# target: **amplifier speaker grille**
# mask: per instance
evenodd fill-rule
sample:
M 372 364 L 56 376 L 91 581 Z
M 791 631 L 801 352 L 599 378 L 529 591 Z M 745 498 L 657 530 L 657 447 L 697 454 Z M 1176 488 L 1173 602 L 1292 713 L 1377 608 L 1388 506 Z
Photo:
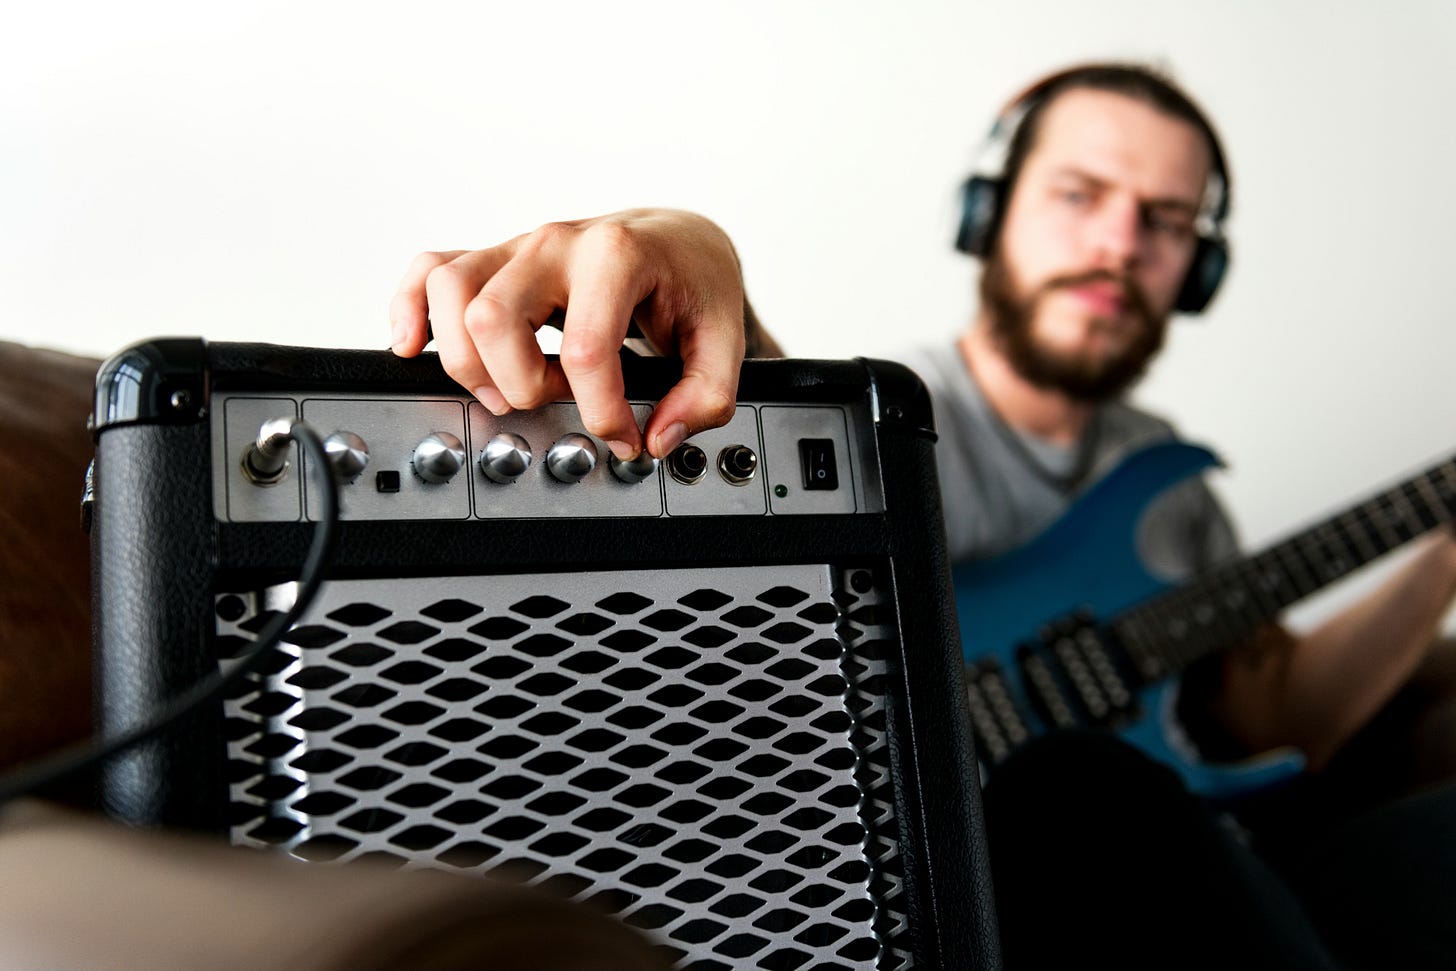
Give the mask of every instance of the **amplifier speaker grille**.
M 309 619 L 226 702 L 232 839 L 314 860 L 384 857 L 405 865 L 510 873 L 604 907 L 656 935 L 687 969 L 903 968 L 910 964 L 885 722 L 892 602 L 871 570 L 820 564 L 432 578 L 343 580 L 327 584 Z M 215 602 L 219 649 L 235 655 L 292 591 L 286 587 L 220 595 Z

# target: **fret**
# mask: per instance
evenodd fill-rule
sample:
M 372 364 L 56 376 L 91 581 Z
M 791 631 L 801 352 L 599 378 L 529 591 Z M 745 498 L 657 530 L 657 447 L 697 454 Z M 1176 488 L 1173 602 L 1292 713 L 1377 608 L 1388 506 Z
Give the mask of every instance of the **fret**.
M 1421 498 L 1413 483 L 1405 483 L 1397 490 L 1406 505 L 1411 511 L 1415 522 L 1419 525 L 1420 533 L 1424 533 L 1440 524 L 1441 520 L 1423 501 L 1418 504 L 1416 500 Z
M 1227 622 L 1227 616 L 1220 608 L 1219 602 L 1214 598 L 1204 596 L 1196 599 L 1192 605 L 1191 614 L 1199 631 L 1200 645 L 1200 656 L 1220 646 L 1235 643 L 1240 639 L 1240 635 Z
M 1168 666 L 1176 670 L 1238 637 L 1237 610 L 1231 612 L 1220 598 L 1231 590 L 1242 590 L 1241 586 L 1231 588 L 1228 579 L 1235 572 L 1225 567 L 1188 587 L 1166 593 L 1138 610 L 1140 618 L 1153 624 L 1158 634 L 1160 651 L 1167 659 Z M 1245 595 L 1242 603 L 1247 604 L 1249 598 Z
M 1276 547 L 1248 560 L 1248 588 L 1257 600 L 1266 620 L 1274 616 L 1296 598 L 1291 592 L 1293 583 L 1286 570 L 1279 565 Z
M 1439 468 L 1440 478 L 1438 482 L 1432 482 L 1441 498 L 1443 507 L 1456 514 L 1456 463 L 1449 463 Z
M 1393 549 L 1401 544 L 1402 540 L 1391 524 L 1396 521 L 1395 512 L 1387 494 L 1383 494 L 1360 506 L 1362 512 L 1380 533 L 1386 551 Z
M 1349 568 L 1349 546 L 1325 524 L 1321 524 L 1311 531 L 1310 538 L 1318 556 L 1316 563 L 1316 571 L 1322 580 L 1328 583 L 1347 572 Z
M 1166 595 L 1153 602 L 1144 614 L 1152 625 L 1153 648 L 1162 659 L 1165 669 L 1176 670 L 1181 666 L 1180 660 L 1184 639 L 1187 635 L 1187 625 L 1183 622 L 1177 611 L 1169 609 L 1170 597 Z
M 1180 669 L 1199 657 L 1201 653 L 1197 638 L 1198 632 L 1194 623 L 1186 613 L 1178 612 L 1167 619 L 1164 626 L 1169 638 L 1169 645 L 1175 669 Z
M 1344 542 L 1342 536 L 1328 524 L 1321 524 L 1309 533 L 1309 541 L 1314 548 L 1318 557 L 1314 565 L 1317 574 L 1323 582 L 1327 584 L 1345 575 L 1360 563 L 1353 562 L 1349 554 L 1354 551 Z
M 1111 627 L 1119 642 L 1132 660 L 1136 669 L 1145 682 L 1151 682 L 1161 677 L 1166 671 L 1159 653 L 1149 644 L 1147 632 L 1142 617 L 1142 611 L 1135 611 L 1112 623 Z
M 1434 487 L 1431 480 L 1434 473 L 1428 473 L 1419 477 L 1415 481 L 1417 489 L 1421 492 L 1422 497 L 1427 506 L 1434 511 L 1440 521 L 1444 522 L 1450 519 L 1453 511 L 1443 502 L 1442 498 Z
M 1216 574 L 1221 588 L 1219 600 L 1226 612 L 1236 619 L 1239 629 L 1246 633 L 1251 632 L 1263 623 L 1268 616 L 1259 600 L 1258 593 L 1254 586 L 1254 574 L 1249 561 L 1243 561 Z
M 1357 507 L 1343 514 L 1335 521 L 1338 528 L 1351 538 L 1357 555 L 1362 563 L 1374 559 L 1386 550 L 1373 544 L 1372 539 L 1360 517 L 1360 508 Z
M 1146 624 L 1147 646 L 1159 659 L 1164 669 L 1168 671 L 1177 670 L 1179 666 L 1178 659 L 1182 635 L 1187 632 L 1174 629 L 1179 620 L 1177 613 L 1165 609 L 1170 598 L 1166 595 L 1147 604 L 1140 612 Z
M 1319 589 L 1322 585 L 1311 574 L 1307 560 L 1302 555 L 1295 542 L 1284 542 L 1270 551 L 1278 554 L 1288 566 L 1288 575 L 1293 584 L 1294 591 L 1298 595 L 1285 602 L 1290 603 Z
M 1413 539 L 1423 531 L 1420 527 L 1420 519 L 1408 499 L 1401 490 L 1397 489 L 1386 494 L 1391 497 L 1392 507 L 1404 510 L 1399 512 L 1401 529 L 1396 530 L 1402 535 L 1403 541 Z

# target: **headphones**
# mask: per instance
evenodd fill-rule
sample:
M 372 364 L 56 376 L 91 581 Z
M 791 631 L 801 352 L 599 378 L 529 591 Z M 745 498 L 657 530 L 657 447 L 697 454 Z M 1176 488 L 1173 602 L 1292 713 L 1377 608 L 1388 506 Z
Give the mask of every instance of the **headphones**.
M 1118 88 L 1105 82 L 1131 79 L 1141 86 L 1167 90 L 1177 101 L 1188 103 L 1211 147 L 1212 169 L 1196 221 L 1197 239 L 1193 258 L 1174 305 L 1176 311 L 1192 315 L 1203 311 L 1211 300 L 1228 268 L 1229 248 L 1221 227 L 1229 211 L 1228 175 L 1222 151 L 1214 131 L 1198 109 L 1166 81 L 1146 69 L 1133 66 L 1092 64 L 1074 67 L 1043 78 L 1012 99 L 997 118 L 982 149 L 973 172 L 962 186 L 961 215 L 955 242 L 956 250 L 984 259 L 989 255 L 1004 215 L 1008 185 L 1006 167 L 1010 151 L 1027 116 L 1045 105 L 1054 94 L 1079 87 L 1118 92 Z

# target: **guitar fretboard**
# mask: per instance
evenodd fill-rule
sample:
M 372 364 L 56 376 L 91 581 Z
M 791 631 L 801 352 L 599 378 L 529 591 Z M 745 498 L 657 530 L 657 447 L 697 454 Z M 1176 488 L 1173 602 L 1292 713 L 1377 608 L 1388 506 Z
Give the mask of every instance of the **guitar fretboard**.
M 1112 621 L 1111 627 L 1144 678 L 1150 681 L 1183 669 L 1194 660 L 1239 643 L 1290 605 L 1342 578 L 1358 568 L 1456 516 L 1456 459 L 1452 459 L 1361 503 L 1254 556 L 1213 569 L 1201 577 L 1129 611 Z

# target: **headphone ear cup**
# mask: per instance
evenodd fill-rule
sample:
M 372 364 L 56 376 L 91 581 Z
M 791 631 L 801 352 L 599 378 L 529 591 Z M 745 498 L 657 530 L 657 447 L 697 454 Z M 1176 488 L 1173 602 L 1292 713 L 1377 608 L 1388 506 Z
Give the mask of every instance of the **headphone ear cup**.
M 1229 254 L 1227 243 L 1220 239 L 1200 235 L 1189 270 L 1175 303 L 1175 310 L 1188 314 L 1197 314 L 1205 309 L 1214 295 L 1227 269 Z
M 984 259 L 988 255 L 1000 220 L 1003 186 L 1003 179 L 973 176 L 964 183 L 962 189 L 962 212 L 955 242 L 956 250 Z

